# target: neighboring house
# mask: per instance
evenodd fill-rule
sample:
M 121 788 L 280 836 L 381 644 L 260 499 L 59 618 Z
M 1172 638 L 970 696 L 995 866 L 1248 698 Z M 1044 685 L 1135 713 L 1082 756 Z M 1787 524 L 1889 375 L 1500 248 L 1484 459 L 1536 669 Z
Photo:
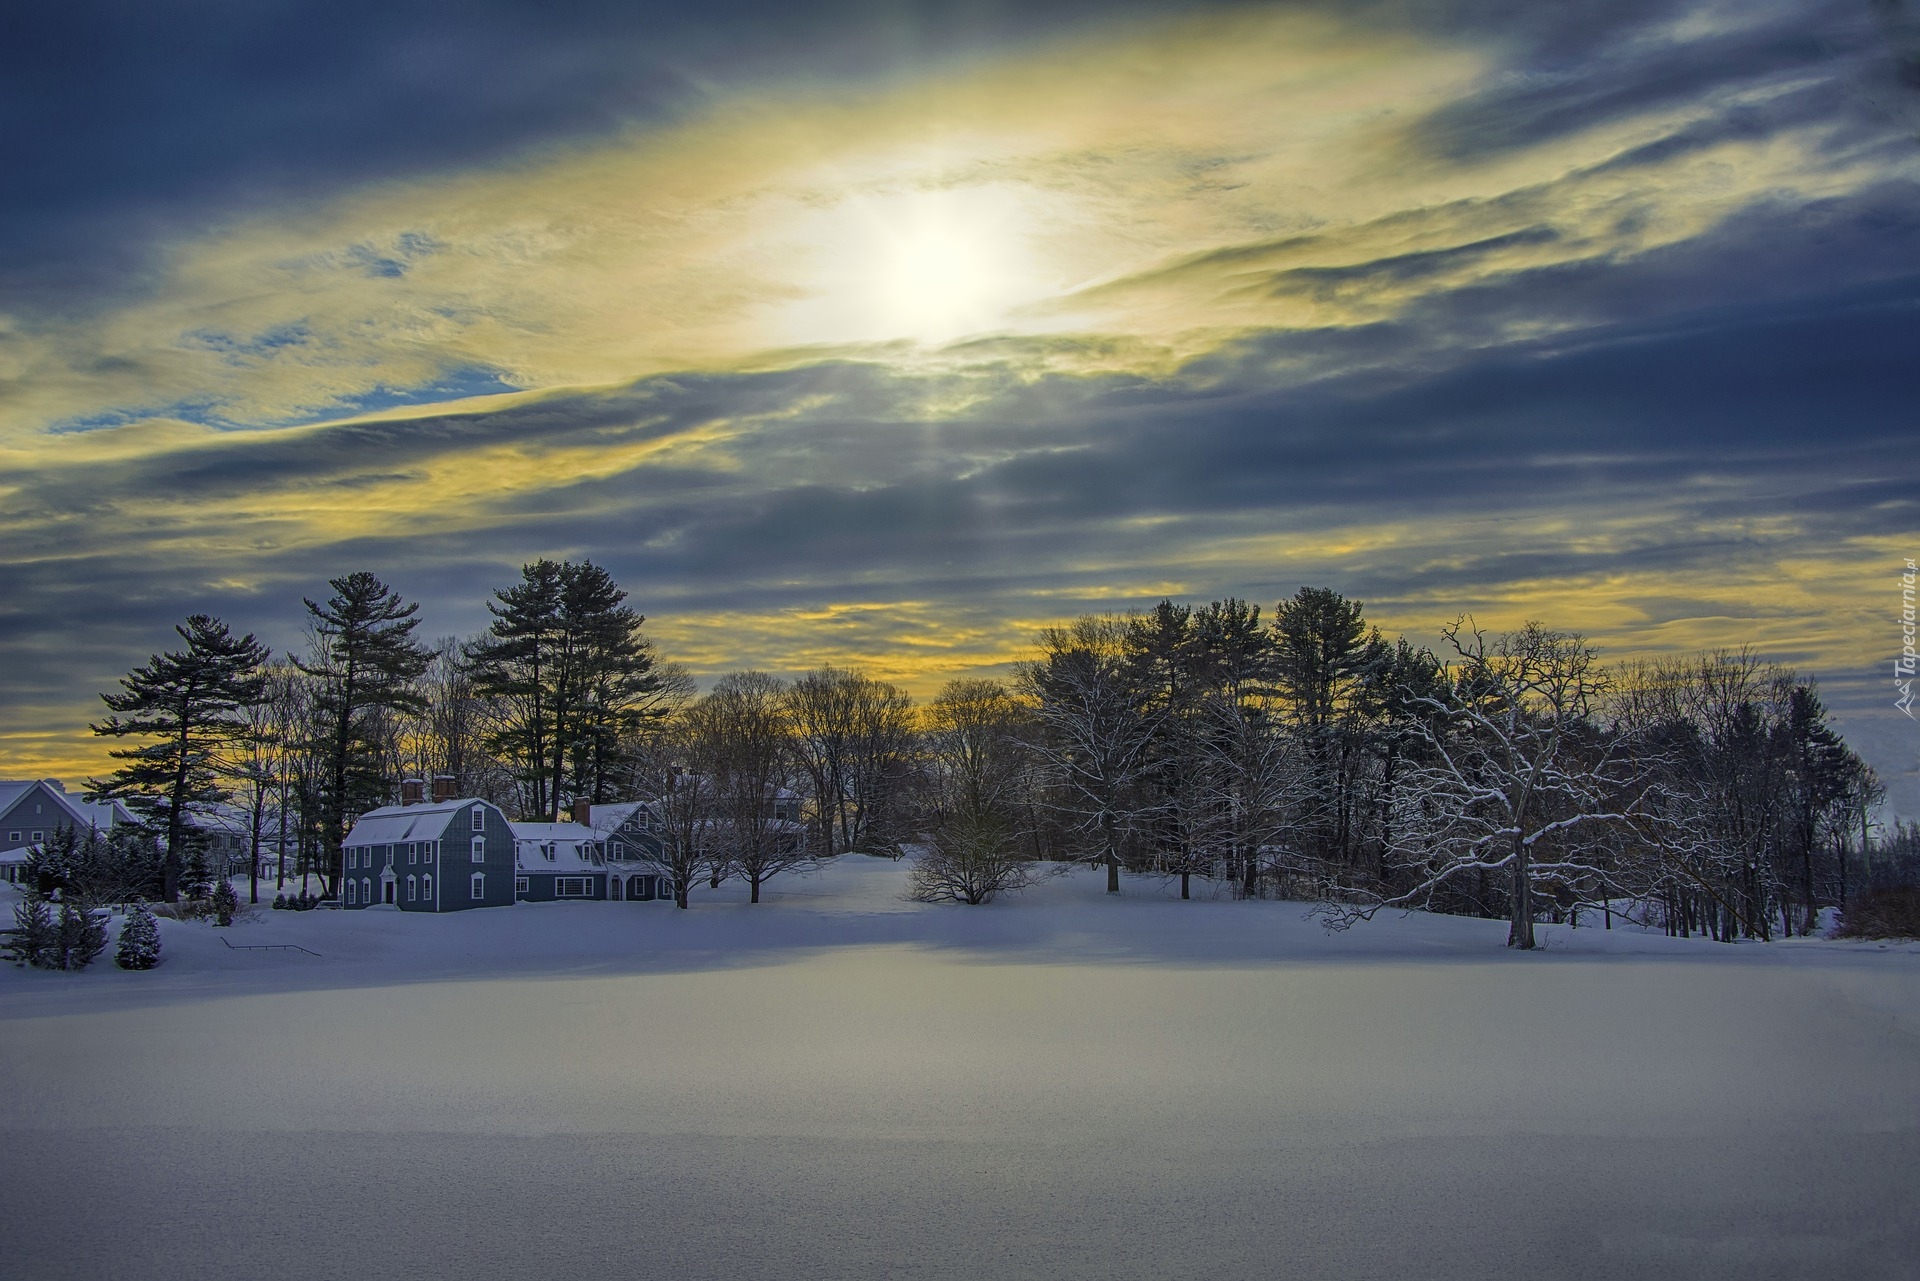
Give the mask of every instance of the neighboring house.
M 604 900 L 609 896 L 608 875 L 593 830 L 576 822 L 516 822 L 511 824 L 515 838 L 516 896 L 520 901 L 545 902 L 566 899 Z
M 0 881 L 18 882 L 30 850 L 46 842 L 59 827 L 73 827 L 82 831 L 91 828 L 104 832 L 134 822 L 132 815 L 117 801 L 91 803 L 68 794 L 58 779 L 0 781 Z
M 248 875 L 251 862 L 251 813 L 246 808 L 229 803 L 222 803 L 188 816 L 186 822 L 189 831 L 205 841 L 209 868 L 216 877 L 224 869 L 228 877 Z M 278 849 L 278 810 L 269 810 L 261 835 L 260 874 L 263 878 L 275 876 L 280 855 Z M 291 833 L 288 839 L 289 847 L 294 843 Z M 290 855 L 287 859 L 290 871 L 292 862 Z
M 340 905 L 348 909 L 390 905 L 405 911 L 443 912 L 490 906 L 509 906 L 515 902 L 514 833 L 504 814 L 490 802 L 471 798 L 382 807 L 364 814 L 355 823 L 344 844 Z
M 663 852 L 657 811 L 650 802 L 640 801 L 588 806 L 584 801 L 575 805 L 576 820 L 590 828 L 606 863 L 609 898 L 633 901 L 671 900 L 673 894 L 670 880 L 659 873 L 656 860 Z

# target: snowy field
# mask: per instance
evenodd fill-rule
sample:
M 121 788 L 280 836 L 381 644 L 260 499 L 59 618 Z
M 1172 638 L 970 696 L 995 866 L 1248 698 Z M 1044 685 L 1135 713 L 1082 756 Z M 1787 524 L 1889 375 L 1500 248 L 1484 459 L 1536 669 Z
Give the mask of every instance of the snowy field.
M 441 916 L 261 910 L 228 930 L 163 921 L 166 963 L 153 973 L 0 971 L 0 1278 L 1089 1278 L 1920 1277 L 1920 947 L 1814 941 L 1733 947 L 1618 930 L 1547 928 L 1544 954 L 1506 953 L 1503 924 L 1424 916 L 1386 918 L 1330 938 L 1294 904 L 1179 901 L 1151 879 L 1110 900 L 1098 874 L 1074 875 L 987 908 L 907 904 L 904 866 L 853 856 L 808 879 L 781 879 L 757 908 L 726 886 L 683 913 L 658 904 L 553 904 Z M 233 943 L 294 942 L 319 953 L 228 951 Z

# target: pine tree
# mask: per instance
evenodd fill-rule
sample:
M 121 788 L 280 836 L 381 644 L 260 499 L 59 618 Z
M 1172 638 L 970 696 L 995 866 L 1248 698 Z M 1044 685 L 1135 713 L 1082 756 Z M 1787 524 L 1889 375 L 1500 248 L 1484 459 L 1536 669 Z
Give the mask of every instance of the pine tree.
M 211 901 L 217 926 L 230 926 L 238 906 L 237 896 L 229 880 L 223 877 L 216 882 L 212 892 Z
M 15 927 L 7 933 L 7 956 L 18 964 L 47 967 L 49 957 L 54 953 L 59 937 L 48 899 L 30 888 L 25 900 L 14 908 Z
M 131 970 L 145 970 L 154 968 L 160 960 L 161 943 L 157 920 L 144 903 L 135 903 L 123 923 L 116 954 L 116 964 L 121 968 Z
M 259 697 L 268 651 L 251 635 L 233 637 L 224 621 L 198 613 L 174 630 L 187 642 L 183 650 L 156 655 L 121 679 L 122 693 L 101 695 L 114 716 L 90 728 L 99 736 L 149 738 L 151 743 L 110 751 L 110 757 L 123 762 L 106 780 L 89 780 L 92 798 L 119 798 L 157 834 L 164 834 L 166 847 L 166 900 L 175 899 L 188 818 L 193 811 L 226 799 L 217 766 L 220 750 L 243 731 L 238 709 Z
M 86 968 L 107 947 L 108 938 L 104 913 L 95 911 L 82 904 L 63 902 L 58 920 L 56 944 L 57 963 L 49 968 L 76 970 Z
M 623 603 L 626 595 L 605 570 L 589 562 L 555 562 L 544 559 L 523 566 L 521 583 L 497 591 L 488 608 L 495 618 L 486 635 L 467 649 L 475 693 L 497 700 L 506 713 L 488 745 L 516 765 L 525 785 L 525 808 L 554 822 L 570 794 L 603 800 L 609 759 L 617 742 L 659 709 L 667 684 L 657 670 L 650 644 L 639 631 L 645 618 Z
M 385 791 L 375 720 L 380 713 L 417 711 L 424 704 L 411 685 L 425 671 L 431 654 L 413 638 L 418 604 L 406 602 L 372 574 L 363 571 L 329 581 L 335 593 L 323 604 L 304 599 L 316 636 L 311 660 L 294 664 L 317 681 L 314 716 L 318 729 L 316 748 L 324 764 L 318 783 L 323 876 L 329 897 L 337 892 L 342 845 L 351 814 L 380 802 Z

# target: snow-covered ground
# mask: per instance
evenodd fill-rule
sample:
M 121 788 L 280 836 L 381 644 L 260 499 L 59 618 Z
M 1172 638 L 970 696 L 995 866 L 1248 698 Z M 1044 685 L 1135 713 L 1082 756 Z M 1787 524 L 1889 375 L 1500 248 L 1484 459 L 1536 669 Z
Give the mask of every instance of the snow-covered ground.
M 1294 904 L 1177 899 L 1151 879 L 1109 899 L 1098 875 L 1067 876 L 985 909 L 904 902 L 905 866 L 855 855 L 810 878 L 781 878 L 757 907 L 728 885 L 694 905 L 557 903 L 441 916 L 260 910 L 230 929 L 163 921 L 165 964 L 153 973 L 0 971 L 0 1278 L 645 1277 L 667 1278 L 1920 1277 L 1920 946 L 1809 941 L 1732 947 L 1623 930 L 1547 928 L 1544 954 L 1507 953 L 1502 924 L 1427 916 L 1385 918 L 1330 937 Z M 228 950 L 231 943 L 294 943 L 318 953 Z

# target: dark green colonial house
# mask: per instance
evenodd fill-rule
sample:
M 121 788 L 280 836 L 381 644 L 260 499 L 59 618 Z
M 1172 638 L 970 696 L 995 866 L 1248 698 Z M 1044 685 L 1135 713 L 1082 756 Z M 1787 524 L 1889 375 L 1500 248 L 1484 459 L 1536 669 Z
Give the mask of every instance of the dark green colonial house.
M 350 909 L 389 905 L 404 911 L 444 912 L 515 903 L 515 838 L 508 819 L 494 804 L 471 798 L 386 806 L 359 817 L 345 841 L 340 906 Z

